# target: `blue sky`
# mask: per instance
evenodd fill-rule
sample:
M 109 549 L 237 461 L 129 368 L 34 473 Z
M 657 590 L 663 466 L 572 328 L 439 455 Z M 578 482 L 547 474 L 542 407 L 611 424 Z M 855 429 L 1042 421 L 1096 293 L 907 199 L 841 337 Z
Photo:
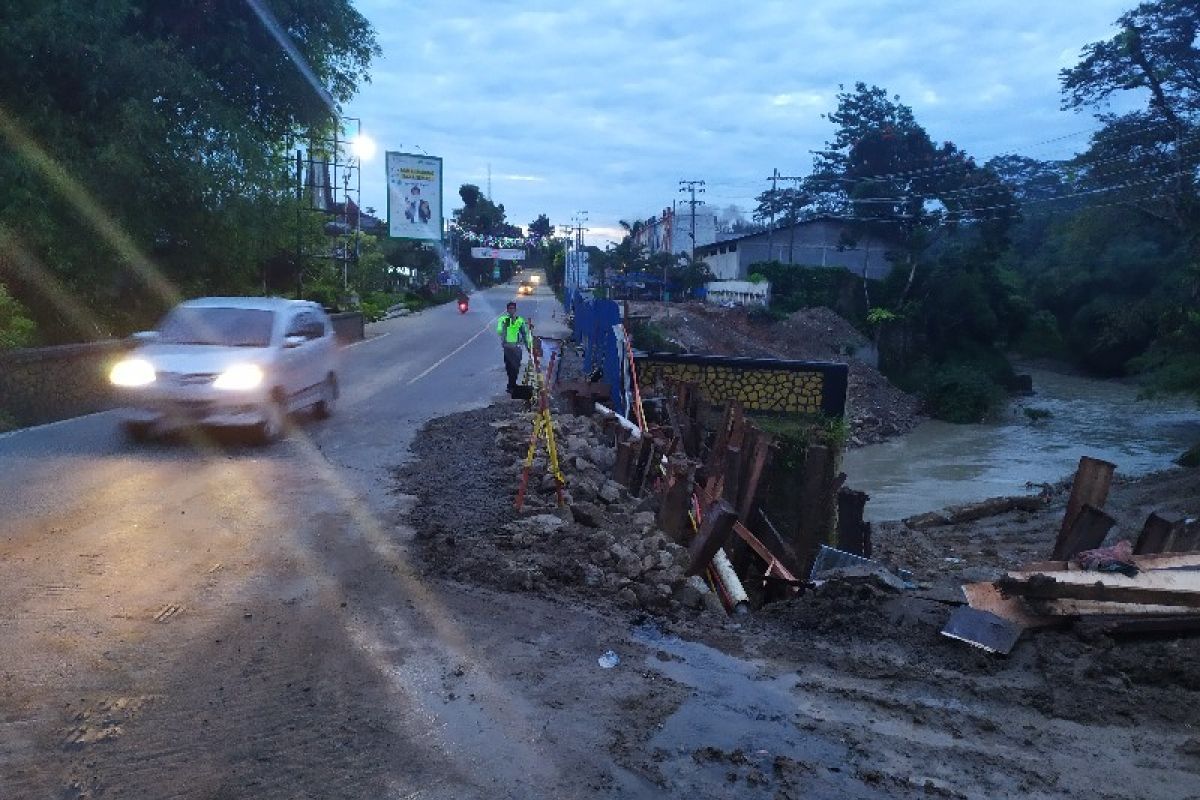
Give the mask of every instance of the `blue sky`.
M 456 188 L 465 181 L 485 187 L 490 164 L 493 199 L 505 205 L 510 221 L 523 226 L 543 212 L 557 225 L 569 225 L 577 211 L 587 210 L 592 244 L 619 238 L 618 220 L 649 217 L 681 197 L 679 179 L 705 179 L 705 200 L 719 209 L 734 203 L 748 210 L 774 167 L 784 174 L 804 174 L 834 128 L 820 116 L 834 108 L 839 85 L 867 81 L 900 96 L 935 140 L 951 140 L 980 160 L 1011 151 L 1039 158 L 1062 158 L 1085 147 L 1092 116 L 1062 111 L 1057 72 L 1076 63 L 1083 44 L 1112 36 L 1112 24 L 1135 0 L 1074 0 L 1069 3 L 1023 0 L 944 0 L 940 2 L 873 0 L 815 0 L 720 2 L 705 0 L 510 2 L 502 0 L 356 0 L 356 6 L 374 25 L 384 52 L 373 68 L 373 79 L 347 107 L 384 150 L 425 151 L 445 159 L 446 214 L 460 203 Z M 382 212 L 386 205 L 383 160 L 380 155 L 364 172 L 363 203 Z

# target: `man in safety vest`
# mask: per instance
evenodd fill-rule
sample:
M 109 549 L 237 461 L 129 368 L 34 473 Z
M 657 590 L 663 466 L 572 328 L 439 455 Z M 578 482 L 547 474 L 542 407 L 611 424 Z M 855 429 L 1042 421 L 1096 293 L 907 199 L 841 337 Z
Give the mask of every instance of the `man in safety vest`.
M 499 318 L 497 324 L 497 333 L 503 348 L 503 358 L 508 380 L 507 391 L 511 395 L 515 389 L 523 356 L 523 347 L 531 347 L 529 325 L 523 317 L 516 315 L 516 302 L 509 302 L 506 307 L 506 314 Z

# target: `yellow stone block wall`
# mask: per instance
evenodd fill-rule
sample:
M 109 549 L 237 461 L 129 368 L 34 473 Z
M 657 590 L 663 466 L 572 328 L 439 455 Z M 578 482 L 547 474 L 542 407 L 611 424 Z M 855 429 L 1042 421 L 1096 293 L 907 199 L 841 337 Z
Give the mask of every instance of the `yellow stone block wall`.
M 645 387 L 657 382 L 680 381 L 697 384 L 705 396 L 717 400 L 738 400 L 749 410 L 784 413 L 821 414 L 824 385 L 824 376 L 822 372 L 742 368 L 721 365 L 681 364 L 648 361 L 639 365 L 639 378 Z

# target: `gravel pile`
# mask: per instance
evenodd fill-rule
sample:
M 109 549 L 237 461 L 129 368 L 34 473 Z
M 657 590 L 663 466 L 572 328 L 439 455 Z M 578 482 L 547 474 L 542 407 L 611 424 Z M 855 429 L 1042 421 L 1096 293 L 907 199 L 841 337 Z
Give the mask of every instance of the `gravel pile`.
M 418 500 L 413 515 L 418 553 L 425 571 L 466 582 L 504 589 L 578 598 L 660 613 L 719 608 L 719 601 L 700 581 L 686 578 L 687 549 L 671 541 L 655 524 L 654 498 L 636 499 L 609 477 L 615 453 L 591 419 L 558 414 L 555 418 L 560 464 L 567 482 L 562 508 L 557 503 L 554 480 L 547 472 L 545 451 L 540 446 L 521 513 L 511 503 L 529 442 L 531 422 L 528 413 L 496 413 L 493 408 L 454 415 L 432 423 L 414 445 L 418 458 L 399 472 L 406 485 L 416 485 Z M 489 434 L 470 444 L 485 463 L 506 466 L 492 471 L 500 479 L 486 480 L 469 501 L 447 495 L 435 471 L 417 467 L 427 455 L 436 459 L 450 449 L 460 453 L 462 437 L 481 428 Z M 452 446 L 443 437 L 459 438 Z

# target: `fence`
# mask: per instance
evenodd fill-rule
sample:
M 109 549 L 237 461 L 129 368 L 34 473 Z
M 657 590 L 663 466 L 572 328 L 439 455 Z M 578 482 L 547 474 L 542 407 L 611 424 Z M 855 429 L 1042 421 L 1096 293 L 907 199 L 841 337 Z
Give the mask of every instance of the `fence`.
M 623 386 L 627 382 L 622 378 L 627 370 L 625 354 L 625 342 L 618 340 L 617 330 L 621 323 L 621 308 L 615 301 L 604 299 L 591 299 L 578 290 L 567 290 L 566 303 L 574 318 L 572 338 L 583 345 L 585 374 L 590 375 L 599 367 L 611 388 L 611 401 L 613 408 L 623 414 L 627 414 L 629 410 Z

